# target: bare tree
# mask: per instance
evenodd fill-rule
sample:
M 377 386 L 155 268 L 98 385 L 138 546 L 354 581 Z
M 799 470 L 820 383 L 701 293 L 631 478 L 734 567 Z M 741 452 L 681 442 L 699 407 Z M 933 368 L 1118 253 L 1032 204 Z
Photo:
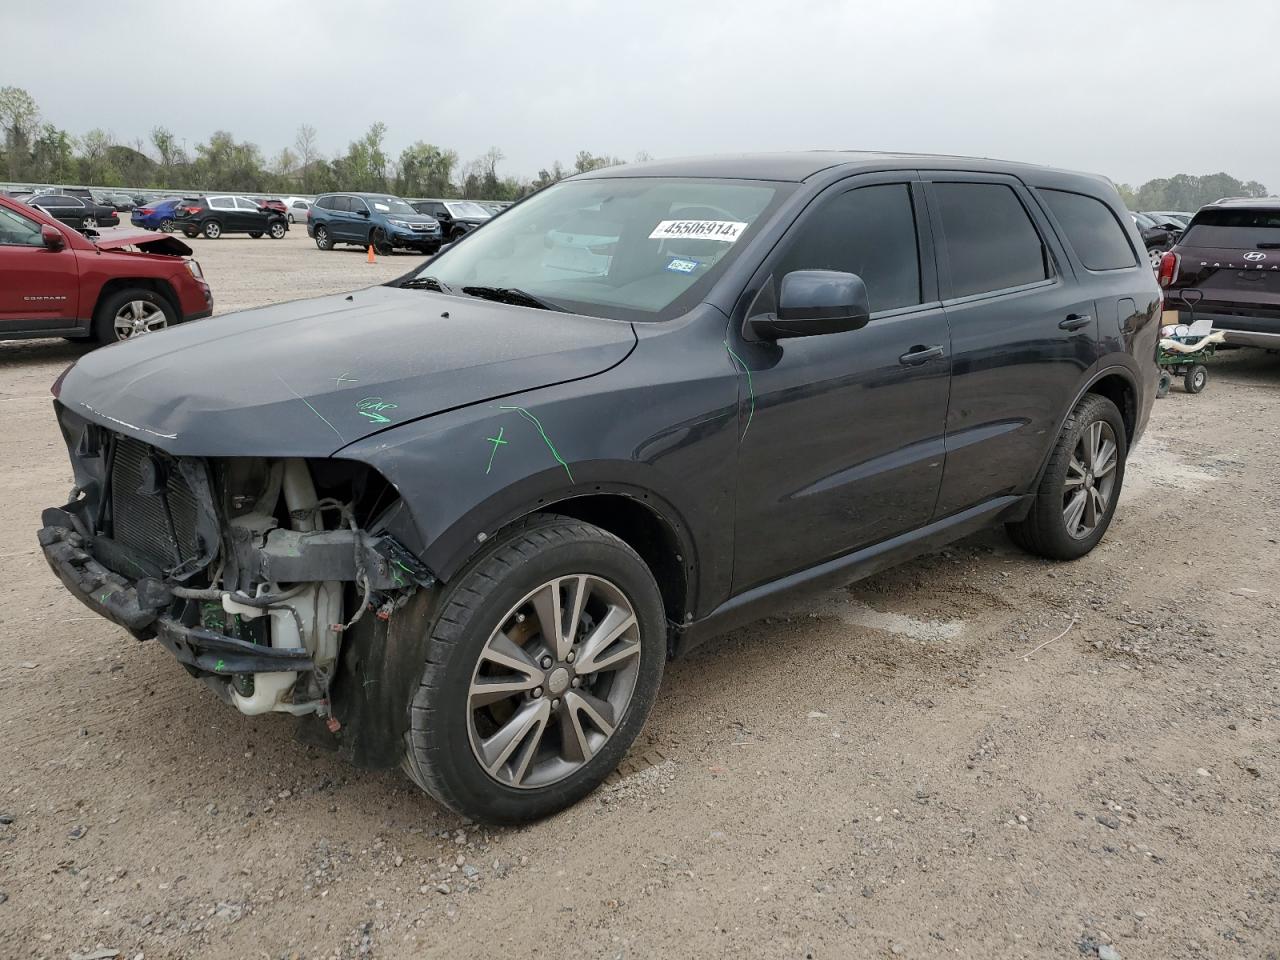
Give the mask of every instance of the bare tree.
M 302 190 L 306 191 L 310 190 L 313 178 L 312 164 L 321 159 L 317 141 L 317 130 L 309 124 L 301 124 L 298 129 L 295 140 L 296 155 L 301 173 Z

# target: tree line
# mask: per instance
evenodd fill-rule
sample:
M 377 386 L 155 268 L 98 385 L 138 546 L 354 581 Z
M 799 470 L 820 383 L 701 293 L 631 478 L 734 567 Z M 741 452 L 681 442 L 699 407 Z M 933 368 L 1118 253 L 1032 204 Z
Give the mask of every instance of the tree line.
M 361 138 L 350 142 L 345 152 L 329 157 L 320 149 L 317 128 L 303 123 L 297 130 L 293 144 L 268 158 L 256 143 L 236 140 L 231 132 L 218 130 L 190 150 L 166 126 L 155 126 L 148 139 L 119 144 L 109 132 L 96 128 L 78 137 L 41 118 L 38 106 L 28 92 L 17 86 L 0 87 L 0 124 L 4 132 L 0 168 L 11 182 L 168 189 L 227 190 L 259 193 L 316 194 L 334 190 L 387 192 L 403 196 L 514 200 L 570 175 L 626 162 L 618 157 L 579 150 L 571 167 L 555 161 L 531 179 L 500 174 L 503 152 L 496 146 L 464 164 L 456 151 L 418 140 L 393 157 L 385 147 L 387 125 L 375 121 Z
M 42 119 L 36 102 L 22 87 L 0 86 L 0 120 L 4 133 L 0 167 L 12 182 L 280 193 L 316 194 L 333 190 L 384 191 L 402 196 L 514 200 L 570 175 L 626 162 L 615 156 L 578 151 L 571 167 L 556 161 L 532 179 L 499 174 L 504 155 L 497 146 L 463 164 L 457 151 L 419 140 L 392 157 L 385 147 L 387 125 L 377 121 L 343 153 L 329 157 L 320 149 L 317 128 L 306 124 L 299 127 L 293 143 L 269 159 L 255 143 L 236 140 L 231 132 L 216 131 L 190 151 L 166 126 L 156 126 L 148 139 L 119 144 L 110 133 L 96 128 L 78 137 Z M 1201 176 L 1185 174 L 1152 180 L 1139 186 L 1116 184 L 1122 197 L 1131 210 L 1190 211 L 1225 196 L 1268 196 L 1265 185 L 1219 173 Z M 649 159 L 643 152 L 635 160 Z

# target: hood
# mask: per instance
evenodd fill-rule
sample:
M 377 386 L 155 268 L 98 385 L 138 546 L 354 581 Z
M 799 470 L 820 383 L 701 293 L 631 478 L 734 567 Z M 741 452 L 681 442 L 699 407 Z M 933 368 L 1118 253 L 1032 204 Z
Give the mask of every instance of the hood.
M 407 214 L 399 214 L 390 213 L 381 215 L 390 220 L 398 220 L 409 223 L 421 223 L 431 225 L 438 224 L 437 220 L 429 215 L 419 213 Z
M 149 253 L 183 256 L 191 255 L 194 250 L 177 238 L 166 234 L 157 235 L 154 231 L 129 227 L 118 227 L 105 229 L 86 230 L 85 233 L 100 250 L 115 250 L 131 247 L 135 247 Z
M 77 414 L 179 456 L 327 456 L 364 437 L 442 411 L 598 374 L 624 360 L 637 342 L 631 324 L 413 290 L 375 287 L 345 295 L 297 301 L 197 321 L 91 352 L 63 376 L 58 401 Z

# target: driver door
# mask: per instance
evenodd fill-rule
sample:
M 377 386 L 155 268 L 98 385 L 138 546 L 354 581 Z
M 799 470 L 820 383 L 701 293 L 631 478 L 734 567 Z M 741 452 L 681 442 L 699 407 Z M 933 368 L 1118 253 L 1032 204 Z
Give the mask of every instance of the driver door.
M 76 317 L 78 305 L 78 272 L 75 252 L 65 244 L 60 251 L 46 248 L 41 233 L 42 223 L 0 204 L 0 332 L 37 332 L 44 328 L 65 328 Z
M 947 319 L 940 305 L 923 189 L 912 173 L 901 173 L 859 178 L 832 187 L 807 208 L 757 274 L 760 293 L 731 323 L 728 361 L 739 367 L 746 409 L 740 420 L 733 590 L 738 593 L 928 524 L 944 473 L 944 435 L 950 378 L 950 340 Z M 777 289 L 784 274 L 805 268 L 856 272 L 866 283 L 872 320 L 861 329 L 823 335 L 753 342 L 744 321 L 754 313 L 776 310 Z

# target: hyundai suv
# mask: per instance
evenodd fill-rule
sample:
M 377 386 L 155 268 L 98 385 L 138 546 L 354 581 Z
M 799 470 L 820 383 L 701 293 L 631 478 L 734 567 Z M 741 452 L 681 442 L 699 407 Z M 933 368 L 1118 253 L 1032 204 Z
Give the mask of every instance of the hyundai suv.
M 420 213 L 404 200 L 383 194 L 357 193 L 320 195 L 312 205 L 307 221 L 307 230 L 319 250 L 331 250 L 339 243 L 355 244 L 364 247 L 372 246 L 378 253 L 391 253 L 396 248 L 407 248 L 431 255 L 441 247 L 441 228 L 436 219 Z
M 1195 318 L 1211 318 L 1215 329 L 1224 332 L 1227 344 L 1280 349 L 1280 199 L 1225 200 L 1200 208 L 1177 243 L 1161 260 L 1158 274 L 1169 308 L 1180 311 L 1182 323 Z
M 473 818 L 509 823 L 545 815 L 585 796 L 621 761 L 654 703 L 666 660 L 760 615 L 792 591 L 841 585 L 995 524 L 1033 554 L 1068 562 L 1089 553 L 1105 534 L 1124 486 L 1127 455 L 1146 425 L 1155 393 L 1160 294 L 1136 229 L 1107 179 L 1034 166 L 946 157 L 822 152 L 659 162 L 593 171 L 547 187 L 399 280 L 346 294 L 269 306 L 84 357 L 60 378 L 55 406 L 76 480 L 71 501 L 44 511 L 39 540 L 52 569 L 79 600 L 141 639 L 153 637 L 242 714 L 298 714 L 360 766 L 400 766 L 430 795 Z M 601 250 L 582 273 L 550 263 L 550 235 L 589 221 Z

